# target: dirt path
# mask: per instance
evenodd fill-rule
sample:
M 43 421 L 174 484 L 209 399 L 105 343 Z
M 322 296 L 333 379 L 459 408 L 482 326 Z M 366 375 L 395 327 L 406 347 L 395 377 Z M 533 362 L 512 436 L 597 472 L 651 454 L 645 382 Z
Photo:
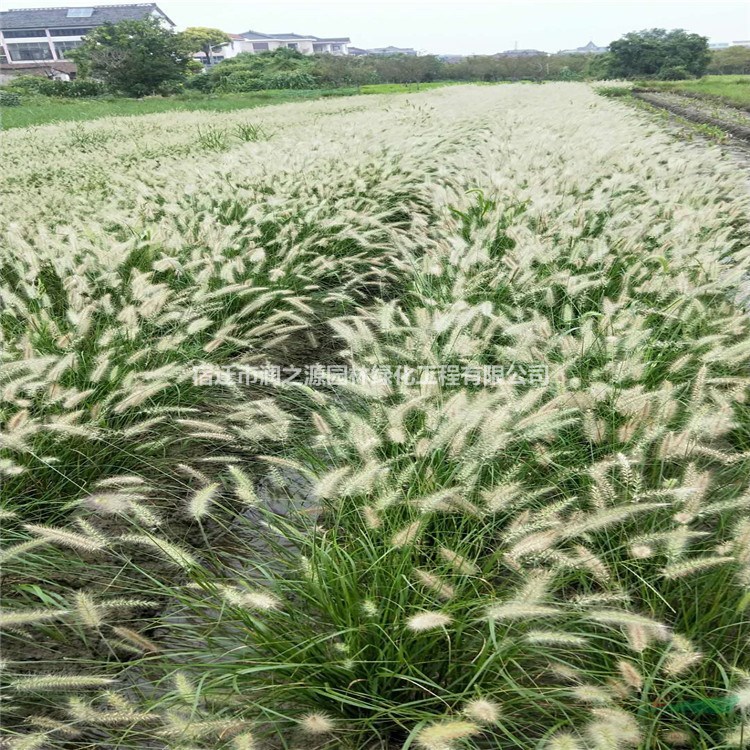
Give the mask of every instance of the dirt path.
M 718 143 L 723 152 L 745 173 L 748 192 L 750 193 L 750 112 L 711 101 L 669 93 L 661 93 L 634 91 L 633 97 L 674 116 L 664 121 L 665 126 L 680 136 L 684 136 L 686 129 L 690 130 L 690 138 L 704 141 L 708 145 L 717 145 L 717 140 L 690 127 L 689 123 L 708 124 L 721 130 L 729 136 Z
M 742 110 L 703 100 L 692 98 L 682 97 L 678 95 L 635 91 L 633 96 L 649 104 L 696 123 L 714 126 L 729 134 L 734 138 L 743 141 L 750 147 L 750 114 Z
M 738 167 L 744 172 L 746 190 L 750 195 L 750 112 L 738 108 L 726 106 L 703 99 L 690 98 L 670 93 L 665 94 L 639 91 L 634 91 L 632 96 L 656 108 L 675 115 L 664 121 L 664 125 L 678 137 L 685 137 L 685 130 L 690 129 L 689 137 L 702 141 L 708 146 L 719 146 L 724 154 Z M 719 142 L 702 133 L 695 131 L 684 121 L 712 125 L 727 133 L 730 137 Z M 737 293 L 736 302 L 750 310 L 750 276 L 740 283 Z

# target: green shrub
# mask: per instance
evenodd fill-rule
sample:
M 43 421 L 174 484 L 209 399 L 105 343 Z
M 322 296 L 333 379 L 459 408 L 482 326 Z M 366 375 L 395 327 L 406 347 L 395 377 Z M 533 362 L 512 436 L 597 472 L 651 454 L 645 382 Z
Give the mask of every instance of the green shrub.
M 306 72 L 298 71 L 282 71 L 280 72 L 265 76 L 261 79 L 262 83 L 262 88 L 271 90 L 276 89 L 312 89 L 317 87 L 317 82 L 314 76 Z
M 21 98 L 19 94 L 11 92 L 4 91 L 0 91 L 0 106 L 7 107 L 13 107 L 20 106 L 21 102 Z
M 559 79 L 565 81 L 574 81 L 581 80 L 581 75 L 567 66 L 565 66 L 559 70 Z
M 52 97 L 69 98 L 86 98 L 99 96 L 107 93 L 108 89 L 103 83 L 89 79 L 80 79 L 69 81 L 52 80 L 38 76 L 20 76 L 11 82 L 9 88 L 25 93 L 38 94 Z
M 200 85 L 210 91 L 210 84 L 225 92 L 243 92 L 265 90 L 295 89 L 298 90 L 318 88 L 318 83 L 315 77 L 307 72 L 294 70 L 270 72 L 263 74 L 255 68 L 250 69 L 242 67 L 226 74 L 226 70 L 213 76 L 215 81 Z
M 631 95 L 632 91 L 629 86 L 597 86 L 596 89 L 597 93 L 603 96 L 611 98 L 627 97 Z
M 175 80 L 167 80 L 158 86 L 155 93 L 161 96 L 170 96 L 178 94 L 182 92 L 184 88 L 184 86 L 182 82 Z
M 255 72 L 245 70 L 239 70 L 224 77 L 220 84 L 220 88 L 224 91 L 235 92 L 242 92 L 259 90 L 264 88 L 262 81 Z
M 201 73 L 194 76 L 188 79 L 185 84 L 185 89 L 200 92 L 208 92 L 212 91 L 215 84 L 214 78 L 210 75 Z
M 681 66 L 669 66 L 661 69 L 658 75 L 659 80 L 681 80 L 694 78 L 685 67 Z
M 27 75 L 14 77 L 8 84 L 7 87 L 8 89 L 22 93 L 35 94 L 41 93 L 40 87 L 48 80 L 39 76 Z
M 190 85 L 205 90 L 216 90 L 234 92 L 253 91 L 263 89 L 304 89 L 317 88 L 318 77 L 311 72 L 314 68 L 314 61 L 309 57 L 290 50 L 279 50 L 272 52 L 255 54 L 245 53 L 238 55 L 215 66 L 206 74 L 207 82 L 195 82 Z

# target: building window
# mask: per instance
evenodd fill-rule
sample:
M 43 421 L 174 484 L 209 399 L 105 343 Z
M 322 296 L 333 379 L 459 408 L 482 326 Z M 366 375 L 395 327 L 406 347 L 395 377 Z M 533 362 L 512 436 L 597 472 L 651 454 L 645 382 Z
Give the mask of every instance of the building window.
M 332 51 L 341 51 L 342 48 L 340 44 L 333 44 L 332 47 Z
M 7 45 L 12 62 L 27 61 L 50 60 L 54 59 L 49 45 L 44 41 L 39 43 L 16 43 Z
M 7 30 L 1 32 L 6 39 L 19 38 L 25 38 L 46 37 L 46 29 L 23 29 L 21 30 Z
M 67 18 L 80 18 L 91 17 L 93 13 L 94 8 L 70 8 L 67 12 Z
M 268 51 L 269 49 L 269 44 L 267 43 L 253 43 L 253 51 Z
M 50 35 L 54 37 L 63 36 L 84 36 L 92 29 L 86 28 L 62 28 L 58 29 L 50 29 Z
M 287 46 L 290 49 L 294 50 L 298 50 L 299 45 L 297 44 L 299 43 L 288 43 Z
M 54 43 L 55 48 L 58 59 L 65 59 L 66 55 L 65 53 L 80 46 L 84 42 L 76 40 L 74 41 L 59 41 Z

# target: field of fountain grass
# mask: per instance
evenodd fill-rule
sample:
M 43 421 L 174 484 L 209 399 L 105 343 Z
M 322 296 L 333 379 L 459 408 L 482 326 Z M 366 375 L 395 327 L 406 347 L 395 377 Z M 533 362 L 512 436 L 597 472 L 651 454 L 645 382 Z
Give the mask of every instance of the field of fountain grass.
M 716 148 L 675 141 L 642 115 L 579 84 L 448 87 L 396 98 L 356 97 L 221 114 L 175 113 L 14 130 L 3 137 L 3 247 L 0 255 L 0 455 L 4 743 L 11 748 L 451 750 L 594 750 L 744 747 L 750 737 L 750 378 L 750 323 L 742 290 L 749 263 L 748 200 L 740 171 Z

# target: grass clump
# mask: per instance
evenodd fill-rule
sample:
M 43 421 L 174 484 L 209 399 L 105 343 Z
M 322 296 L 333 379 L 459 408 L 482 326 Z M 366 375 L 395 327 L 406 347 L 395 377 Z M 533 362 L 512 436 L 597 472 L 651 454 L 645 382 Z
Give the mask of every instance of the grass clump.
M 628 97 L 632 95 L 632 87 L 625 85 L 597 85 L 595 88 L 598 94 L 610 98 L 617 98 Z

